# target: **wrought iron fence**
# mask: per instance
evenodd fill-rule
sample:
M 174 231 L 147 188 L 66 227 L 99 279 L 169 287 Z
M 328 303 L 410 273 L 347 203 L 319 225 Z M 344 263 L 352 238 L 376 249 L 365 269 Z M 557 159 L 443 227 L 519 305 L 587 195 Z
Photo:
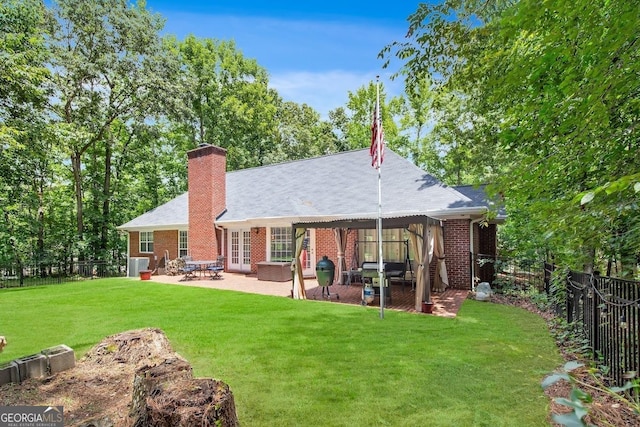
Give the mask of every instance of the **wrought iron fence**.
M 640 377 L 640 282 L 571 271 L 559 279 L 556 286 L 552 286 L 554 273 L 558 269 L 552 264 L 509 259 L 479 254 L 472 254 L 475 278 L 489 282 L 495 290 L 514 289 L 526 290 L 533 287 L 554 297 L 553 300 L 563 302 L 556 306 L 556 314 L 575 326 L 578 332 L 584 335 L 593 353 L 594 361 L 598 362 L 612 385 L 622 386 L 627 380 Z
M 640 282 L 596 275 L 581 272 L 569 271 L 564 279 L 566 286 L 561 289 L 566 292 L 566 303 L 558 313 L 563 315 L 569 323 L 575 324 L 587 339 L 595 360 L 605 368 L 605 373 L 613 385 L 621 386 L 629 379 L 637 378 L 640 371 L 640 344 L 639 340 L 640 326 Z M 553 266 L 545 265 L 550 280 Z
M 45 263 L 34 265 L 0 265 L 0 287 L 16 287 L 55 284 L 66 282 L 92 279 L 108 277 L 118 277 L 126 275 L 126 265 L 123 263 L 110 263 L 102 261 L 77 261 L 73 262 Z
M 544 290 L 544 281 L 543 262 L 537 261 L 499 257 L 494 255 L 478 254 L 471 253 L 474 277 L 477 282 L 487 282 L 491 284 L 492 288 L 499 290 L 507 288 L 525 290 L 534 287 L 540 291 Z

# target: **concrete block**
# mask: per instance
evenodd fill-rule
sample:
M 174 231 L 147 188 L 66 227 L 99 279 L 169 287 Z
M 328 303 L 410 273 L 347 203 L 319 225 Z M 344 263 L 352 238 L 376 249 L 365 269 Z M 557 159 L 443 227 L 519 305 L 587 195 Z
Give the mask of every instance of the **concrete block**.
M 48 372 L 51 374 L 55 374 L 62 371 L 73 368 L 75 365 L 75 355 L 73 350 L 64 344 L 44 349 L 41 353 L 47 358 L 48 364 Z
M 15 382 L 20 382 L 19 371 L 18 365 L 13 361 L 0 365 L 0 386 L 10 383 Z
M 30 378 L 40 378 L 47 375 L 47 357 L 40 353 L 16 359 L 15 362 L 18 366 L 20 375 L 20 381 Z

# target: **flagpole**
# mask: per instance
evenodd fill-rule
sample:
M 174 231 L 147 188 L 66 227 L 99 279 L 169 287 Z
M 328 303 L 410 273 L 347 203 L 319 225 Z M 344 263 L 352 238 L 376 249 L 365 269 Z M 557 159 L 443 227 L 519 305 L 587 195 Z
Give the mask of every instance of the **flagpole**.
M 382 145 L 380 140 L 381 136 L 381 122 L 379 96 L 379 76 L 376 76 L 376 112 L 375 116 L 377 130 L 376 134 L 377 144 L 376 142 L 377 158 L 378 182 L 378 209 L 377 228 L 378 250 L 378 257 L 379 263 L 378 268 L 380 291 L 380 318 L 384 319 L 384 309 L 385 295 L 383 260 L 382 235 L 382 198 L 381 175 L 381 155 Z

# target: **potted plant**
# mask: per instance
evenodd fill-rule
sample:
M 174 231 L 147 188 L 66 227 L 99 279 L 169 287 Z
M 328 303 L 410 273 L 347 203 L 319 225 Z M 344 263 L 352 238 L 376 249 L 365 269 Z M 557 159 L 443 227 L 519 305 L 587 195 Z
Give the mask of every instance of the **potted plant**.
M 426 302 L 428 301 L 423 301 L 422 304 L 422 312 L 425 313 L 432 313 L 434 304 L 432 301 Z

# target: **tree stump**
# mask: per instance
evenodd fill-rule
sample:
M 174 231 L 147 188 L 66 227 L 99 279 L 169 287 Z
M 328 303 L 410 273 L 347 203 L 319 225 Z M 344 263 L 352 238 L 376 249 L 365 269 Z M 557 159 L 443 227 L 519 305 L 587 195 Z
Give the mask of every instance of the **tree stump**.
M 134 427 L 205 426 L 209 425 L 235 427 L 238 423 L 233 396 L 231 391 L 225 383 L 212 379 L 193 379 L 189 363 L 182 359 L 167 359 L 156 366 L 144 366 L 137 370 L 134 377 L 130 418 Z

